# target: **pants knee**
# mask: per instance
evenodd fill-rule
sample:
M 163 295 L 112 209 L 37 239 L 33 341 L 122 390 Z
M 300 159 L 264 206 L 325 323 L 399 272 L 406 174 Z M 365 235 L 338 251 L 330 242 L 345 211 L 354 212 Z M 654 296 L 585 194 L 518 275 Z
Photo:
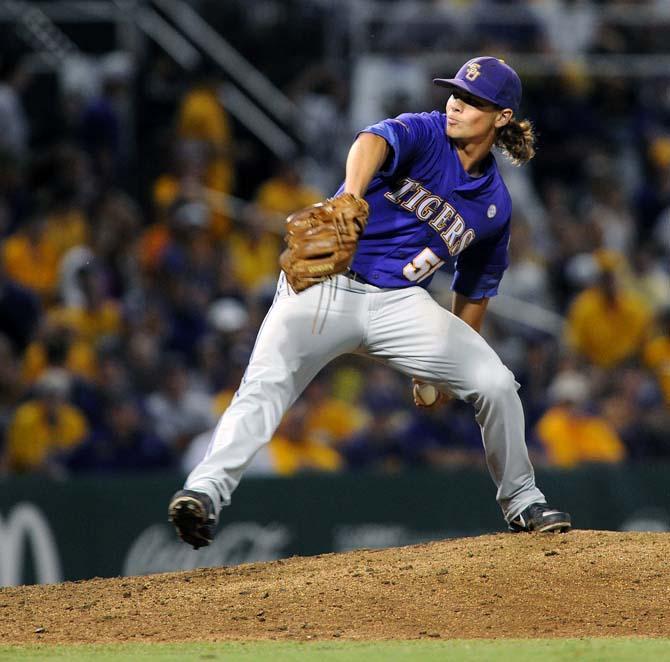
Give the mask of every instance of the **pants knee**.
M 479 376 L 477 387 L 477 397 L 489 400 L 496 400 L 507 397 L 512 394 L 516 393 L 519 387 L 512 372 L 504 365 L 501 363 L 494 366 L 488 366 Z

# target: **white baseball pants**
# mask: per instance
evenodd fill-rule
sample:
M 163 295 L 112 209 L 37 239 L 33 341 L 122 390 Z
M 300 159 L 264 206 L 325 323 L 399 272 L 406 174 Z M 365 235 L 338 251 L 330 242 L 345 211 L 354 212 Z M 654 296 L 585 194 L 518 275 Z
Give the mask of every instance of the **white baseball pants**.
M 524 415 L 514 376 L 484 339 L 466 323 L 439 305 L 423 288 L 384 289 L 340 275 L 298 294 L 294 293 L 281 274 L 275 299 L 260 329 L 249 364 L 235 397 L 217 425 L 205 457 L 188 477 L 184 488 L 206 493 L 210 496 L 218 514 L 223 505 L 228 505 L 245 469 L 257 451 L 270 440 L 286 411 L 320 370 L 337 356 L 347 353 L 362 353 L 387 364 L 408 375 L 433 384 L 473 404 L 482 433 L 488 468 L 497 488 L 497 500 L 507 521 L 511 520 L 532 503 L 546 501 L 536 485 L 524 438 Z

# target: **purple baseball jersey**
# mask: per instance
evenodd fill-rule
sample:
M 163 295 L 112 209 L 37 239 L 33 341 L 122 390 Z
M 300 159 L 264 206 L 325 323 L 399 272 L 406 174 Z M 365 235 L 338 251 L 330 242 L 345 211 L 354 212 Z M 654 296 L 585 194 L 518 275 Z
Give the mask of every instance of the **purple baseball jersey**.
M 360 240 L 351 268 L 367 281 L 380 287 L 393 288 L 428 285 L 435 272 L 450 258 L 456 257 L 456 269 L 451 289 L 471 299 L 494 296 L 507 265 L 511 210 L 511 200 L 492 153 L 486 158 L 483 175 L 474 178 L 464 170 L 455 147 L 445 133 L 446 115 L 438 111 L 428 113 L 406 114 L 379 122 L 363 130 L 383 137 L 391 147 L 388 159 L 371 183 L 365 197 L 371 209 L 368 224 Z

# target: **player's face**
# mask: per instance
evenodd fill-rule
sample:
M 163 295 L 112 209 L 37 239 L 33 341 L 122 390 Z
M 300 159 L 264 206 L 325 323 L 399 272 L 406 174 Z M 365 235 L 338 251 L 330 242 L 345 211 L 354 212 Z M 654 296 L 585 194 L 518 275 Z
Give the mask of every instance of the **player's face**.
M 511 116 L 511 111 L 503 110 L 487 101 L 460 89 L 454 88 L 446 106 L 447 123 L 446 132 L 450 138 L 465 140 L 477 140 L 494 134 L 496 128 L 508 122 L 507 115 Z

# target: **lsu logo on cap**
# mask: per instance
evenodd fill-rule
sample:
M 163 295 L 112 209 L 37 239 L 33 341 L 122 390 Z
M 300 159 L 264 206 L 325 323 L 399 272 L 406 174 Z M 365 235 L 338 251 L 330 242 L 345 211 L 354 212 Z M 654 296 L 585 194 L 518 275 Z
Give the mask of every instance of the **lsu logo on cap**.
M 481 64 L 474 62 L 467 64 L 467 72 L 465 78 L 471 82 L 476 80 L 481 74 Z

